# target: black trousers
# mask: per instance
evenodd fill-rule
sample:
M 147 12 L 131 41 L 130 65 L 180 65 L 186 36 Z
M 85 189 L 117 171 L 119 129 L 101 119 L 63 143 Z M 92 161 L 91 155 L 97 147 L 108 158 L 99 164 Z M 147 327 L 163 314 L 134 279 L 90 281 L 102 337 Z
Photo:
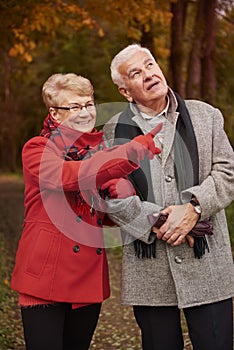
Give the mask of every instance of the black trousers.
M 71 304 L 65 303 L 59 303 L 51 305 L 44 305 L 29 307 L 22 307 L 21 311 L 24 329 L 24 333 L 27 350 L 85 350 L 89 349 L 89 346 L 98 321 L 99 313 L 100 315 L 101 304 L 95 304 L 75 309 L 71 309 Z
M 233 325 L 232 298 L 224 301 L 195 307 L 183 309 L 186 320 L 190 337 L 194 350 L 233 350 Z M 184 346 L 181 324 L 181 311 L 176 307 L 133 306 L 134 314 L 137 322 L 141 330 L 142 338 L 142 350 L 183 350 Z

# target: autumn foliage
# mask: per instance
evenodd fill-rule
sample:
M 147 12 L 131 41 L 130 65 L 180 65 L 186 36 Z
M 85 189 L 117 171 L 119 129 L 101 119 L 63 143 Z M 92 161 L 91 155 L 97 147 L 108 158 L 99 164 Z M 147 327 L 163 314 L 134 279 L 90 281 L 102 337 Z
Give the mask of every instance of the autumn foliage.
M 95 88 L 97 103 L 121 101 L 121 97 L 110 78 L 109 66 L 112 57 L 128 43 L 139 42 L 151 49 L 167 77 L 169 85 L 184 97 L 191 98 L 198 98 L 216 105 L 223 111 L 225 118 L 225 127 L 234 145 L 234 134 L 233 95 L 234 91 L 233 64 L 233 39 L 234 9 L 233 0 L 170 0 L 54 0 L 0 0 L 1 31 L 0 56 L 2 64 L 0 68 L 0 96 L 1 100 L 0 157 L 1 170 L 15 171 L 20 168 L 20 154 L 23 143 L 30 137 L 39 131 L 46 112 L 40 96 L 41 85 L 53 72 L 74 72 L 89 77 Z

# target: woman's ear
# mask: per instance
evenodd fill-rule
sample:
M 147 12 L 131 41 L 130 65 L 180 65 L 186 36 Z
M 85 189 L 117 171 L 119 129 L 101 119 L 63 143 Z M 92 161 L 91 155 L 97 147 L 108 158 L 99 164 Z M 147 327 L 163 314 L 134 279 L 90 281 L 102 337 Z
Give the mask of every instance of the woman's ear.
M 58 121 L 57 115 L 57 111 L 52 107 L 50 107 L 49 110 L 49 112 L 54 120 Z
M 118 89 L 121 95 L 123 95 L 129 102 L 133 102 L 133 98 L 132 97 L 126 88 L 120 87 Z

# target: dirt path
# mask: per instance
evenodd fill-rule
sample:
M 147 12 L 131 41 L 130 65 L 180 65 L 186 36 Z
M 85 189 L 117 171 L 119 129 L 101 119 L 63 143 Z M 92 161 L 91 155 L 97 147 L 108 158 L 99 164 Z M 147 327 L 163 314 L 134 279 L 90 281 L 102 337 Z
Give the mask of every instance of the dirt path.
M 23 215 L 23 185 L 22 180 L 15 178 L 0 177 L 0 261 L 1 265 L 0 276 L 0 350 L 25 350 L 19 309 L 17 305 L 17 297 L 15 293 L 9 289 L 9 281 L 14 262 L 14 257 L 18 239 L 20 235 Z M 120 305 L 120 275 L 121 255 L 119 250 L 109 248 L 107 252 L 108 256 L 110 271 L 111 287 L 112 293 L 110 298 L 103 303 L 102 312 L 93 339 L 90 350 L 141 350 L 140 333 L 133 316 L 132 307 L 124 307 Z M 185 338 L 186 350 L 191 350 L 188 339 L 187 334 L 185 334 Z

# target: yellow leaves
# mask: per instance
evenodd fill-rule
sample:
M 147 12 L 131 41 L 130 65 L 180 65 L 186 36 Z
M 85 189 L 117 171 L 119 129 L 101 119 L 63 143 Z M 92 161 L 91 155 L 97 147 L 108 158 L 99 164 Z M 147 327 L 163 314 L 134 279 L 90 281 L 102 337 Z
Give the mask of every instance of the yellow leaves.
M 9 52 L 9 55 L 12 57 L 14 57 L 18 55 L 18 54 L 22 55 L 24 52 L 24 46 L 20 43 L 18 43 L 14 45 L 15 46 L 11 48 Z
M 79 30 L 82 27 L 87 27 L 91 29 L 98 27 L 96 22 L 84 8 L 82 8 L 75 4 L 69 4 L 69 1 L 65 2 L 61 0 L 57 0 L 57 2 L 59 6 L 57 9 L 59 15 L 60 16 L 56 18 L 60 18 L 63 19 L 63 25 L 69 26 L 75 30 Z
M 32 62 L 33 59 L 32 54 L 31 56 L 29 52 L 25 52 L 23 56 L 22 57 L 23 60 L 29 63 Z
M 97 30 L 99 37 L 104 37 L 104 32 L 102 29 L 97 23 L 89 14 L 85 9 L 80 7 L 71 1 L 59 0 L 55 3 L 49 0 L 39 3 L 35 2 L 32 6 L 31 10 L 28 16 L 24 18 L 20 26 L 11 28 L 14 36 L 14 42 L 9 51 L 9 55 L 12 57 L 21 56 L 22 59 L 27 62 L 31 62 L 33 58 L 33 52 L 41 43 L 45 44 L 54 39 L 57 33 L 63 33 L 77 31 L 84 27 Z
M 89 16 L 88 18 L 84 18 L 83 20 L 83 24 L 86 26 L 91 27 L 93 26 L 93 21 Z
M 167 47 L 165 40 L 166 40 L 165 36 L 158 36 L 154 38 L 154 46 L 156 49 L 157 54 L 157 58 L 161 59 L 165 61 L 167 60 L 170 54 L 170 50 L 169 47 Z
M 31 23 L 29 27 L 30 27 L 32 31 L 36 31 L 40 32 L 41 31 L 43 26 L 44 26 L 42 21 L 41 23 L 37 17 L 34 22 Z
M 22 41 L 23 40 L 25 39 L 25 36 L 20 29 L 13 28 L 13 30 L 12 30 L 16 38 L 17 38 Z
M 104 37 L 105 34 L 103 29 L 100 27 L 98 31 L 98 35 L 100 38 Z
M 142 31 L 139 29 L 135 27 L 131 26 L 129 26 L 127 32 L 127 36 L 132 39 L 136 41 L 140 41 L 142 35 Z
M 161 25 L 166 26 L 170 26 L 170 19 L 171 19 L 169 2 L 165 2 L 164 0 L 120 0 L 116 1 L 106 0 L 105 3 L 105 10 L 108 6 L 109 10 L 109 15 L 107 12 L 104 16 L 108 19 L 108 15 L 113 17 L 112 22 L 118 25 L 124 25 L 126 28 L 128 38 L 135 40 L 140 41 L 143 33 L 149 32 Z M 104 14 L 104 8 L 103 11 Z
M 36 48 L 36 44 L 33 40 L 29 40 L 28 42 L 28 46 L 30 50 L 32 50 Z
M 16 39 L 17 39 L 15 43 L 10 49 L 8 53 L 10 57 L 14 57 L 18 56 L 18 55 L 22 57 L 22 60 L 28 62 L 28 63 L 32 62 L 32 56 L 30 53 L 30 51 L 34 50 L 36 46 L 35 42 L 33 40 L 29 40 L 25 34 L 21 29 L 14 28 L 13 31 L 14 34 Z
M 161 24 L 165 25 L 169 25 L 172 17 L 172 13 L 167 11 L 163 11 L 161 10 L 155 9 L 153 16 L 154 16 L 154 20 L 155 20 Z
M 25 49 L 22 44 L 15 44 L 9 51 L 8 53 L 10 57 L 15 57 L 19 55 L 21 56 L 23 61 L 25 61 L 29 63 L 32 62 L 33 58 L 31 54 L 29 52 L 25 51 Z
M 9 281 L 6 277 L 3 281 L 3 284 L 7 286 L 9 286 Z
M 14 38 L 12 46 L 9 51 L 9 55 L 12 57 L 20 56 L 25 62 L 31 62 L 37 48 L 38 50 L 43 46 L 48 45 L 52 40 L 56 40 L 57 36 L 70 36 L 84 28 L 95 30 L 99 38 L 103 38 L 105 34 L 103 29 L 93 17 L 100 18 L 103 24 L 106 21 L 121 28 L 127 33 L 127 37 L 135 41 L 141 41 L 142 34 L 147 32 L 161 30 L 165 32 L 165 28 L 169 27 L 171 19 L 168 2 L 161 0 L 117 0 L 119 1 L 107 0 L 103 1 L 97 0 L 91 0 L 86 2 L 91 6 L 80 7 L 75 0 L 44 0 L 43 2 L 37 1 L 31 3 L 32 7 L 28 10 L 27 14 L 22 20 L 21 24 L 12 28 Z M 101 2 L 103 7 L 99 8 Z

